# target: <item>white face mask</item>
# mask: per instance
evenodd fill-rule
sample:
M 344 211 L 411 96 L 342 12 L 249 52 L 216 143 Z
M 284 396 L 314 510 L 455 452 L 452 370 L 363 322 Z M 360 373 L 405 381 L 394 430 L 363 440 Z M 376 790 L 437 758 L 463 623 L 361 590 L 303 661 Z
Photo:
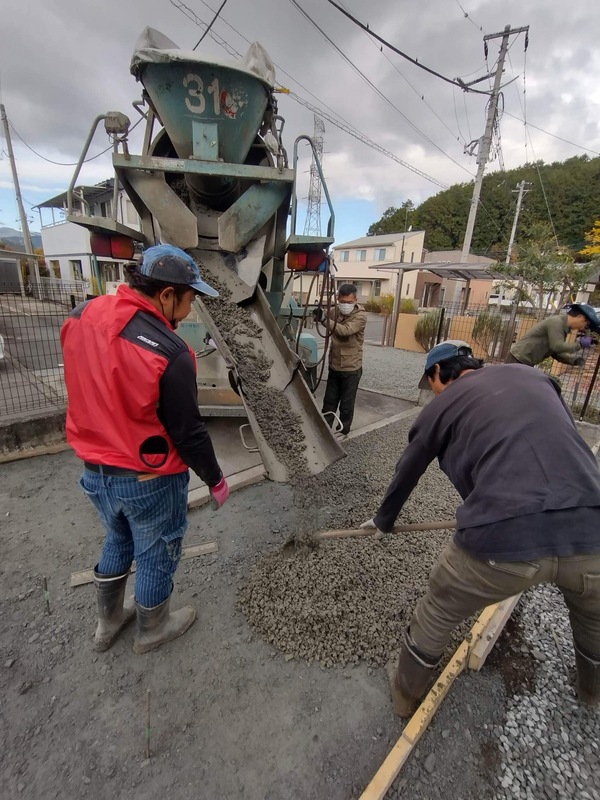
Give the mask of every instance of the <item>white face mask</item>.
M 355 303 L 338 303 L 338 309 L 341 314 L 345 316 L 351 314 L 355 307 Z

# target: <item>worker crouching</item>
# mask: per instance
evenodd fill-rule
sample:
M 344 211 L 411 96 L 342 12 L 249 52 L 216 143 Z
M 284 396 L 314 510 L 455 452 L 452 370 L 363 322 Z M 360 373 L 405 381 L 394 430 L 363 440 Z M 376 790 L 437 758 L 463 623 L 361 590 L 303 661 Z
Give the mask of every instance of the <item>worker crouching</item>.
M 595 457 L 580 435 L 555 383 L 542 372 L 520 365 L 483 366 L 464 342 L 448 341 L 435 346 L 428 354 L 420 388 L 430 388 L 436 396 L 421 412 L 409 434 L 409 443 L 397 465 L 396 472 L 376 516 L 362 525 L 391 533 L 397 515 L 434 457 L 459 493 L 464 503 L 457 509 L 457 531 L 430 573 L 428 592 L 417 604 L 402 645 L 398 664 L 390 678 L 394 709 L 402 718 L 411 715 L 427 689 L 455 626 L 482 609 L 544 582 L 554 583 L 560 590 L 568 607 L 575 646 L 578 696 L 583 704 L 600 705 L 600 474 Z
M 195 355 L 174 330 L 189 314 L 196 294 L 219 296 L 215 289 L 201 279 L 198 267 L 187 253 L 168 244 L 146 249 L 141 266 L 130 269 L 127 286 L 120 286 L 114 296 L 100 296 L 75 307 L 61 331 L 68 402 L 67 439 L 85 465 L 80 485 L 97 510 L 107 533 L 94 575 L 98 606 L 98 622 L 95 637 L 96 650 L 108 650 L 122 629 L 137 616 L 133 650 L 142 654 L 183 634 L 195 621 L 196 611 L 190 606 L 170 611 L 173 578 L 181 557 L 183 537 L 187 527 L 187 498 L 190 466 L 208 485 L 217 508 L 228 498 L 229 489 L 215 455 L 212 443 L 198 408 Z M 136 561 L 135 604 L 125 600 L 127 577 L 134 557 Z

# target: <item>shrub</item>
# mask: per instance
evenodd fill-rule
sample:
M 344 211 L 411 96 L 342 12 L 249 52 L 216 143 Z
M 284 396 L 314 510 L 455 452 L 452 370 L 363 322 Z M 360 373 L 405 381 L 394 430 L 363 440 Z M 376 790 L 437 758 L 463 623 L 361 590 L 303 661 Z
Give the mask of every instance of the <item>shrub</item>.
M 417 314 L 418 310 L 417 306 L 414 300 L 410 298 L 403 298 L 400 303 L 400 313 L 409 314 Z
M 370 299 L 364 303 L 364 307 L 367 312 L 377 313 L 381 313 L 382 309 L 380 304 L 376 300 Z
M 381 307 L 381 313 L 388 315 L 392 314 L 394 306 L 394 296 L 390 294 L 385 294 L 380 296 L 379 303 Z
M 495 354 L 491 350 L 495 351 L 497 343 L 504 340 L 507 332 L 508 322 L 501 314 L 494 311 L 484 310 L 478 316 L 474 326 L 472 335 L 474 340 L 485 350 L 487 354 L 492 356 Z
M 414 338 L 423 348 L 427 353 L 435 344 L 440 321 L 441 310 L 439 309 L 422 314 L 415 325 Z

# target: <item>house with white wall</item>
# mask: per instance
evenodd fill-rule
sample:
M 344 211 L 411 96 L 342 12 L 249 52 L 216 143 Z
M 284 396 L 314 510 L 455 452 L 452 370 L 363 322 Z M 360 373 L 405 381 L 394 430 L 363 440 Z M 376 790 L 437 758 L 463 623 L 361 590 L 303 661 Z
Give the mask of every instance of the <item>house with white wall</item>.
M 392 271 L 377 271 L 378 265 L 406 262 L 417 263 L 422 260 L 425 231 L 408 231 L 405 232 L 362 237 L 336 246 L 332 251 L 336 269 L 336 281 L 338 285 L 342 283 L 352 283 L 357 286 L 359 303 L 385 295 L 394 294 L 396 289 L 397 273 Z
M 73 282 L 84 282 L 92 291 L 95 280 L 94 257 L 91 247 L 91 231 L 67 220 L 67 191 L 37 205 L 40 218 L 43 251 L 51 275 L 64 281 Z M 110 179 L 94 186 L 77 186 L 74 190 L 75 203 L 73 213 L 79 215 L 113 218 L 114 180 Z M 99 274 L 104 282 L 124 280 L 124 268 L 130 261 L 98 256 Z M 136 210 L 124 191 L 120 189 L 118 193 L 117 208 L 117 221 L 137 230 L 140 230 L 140 221 Z

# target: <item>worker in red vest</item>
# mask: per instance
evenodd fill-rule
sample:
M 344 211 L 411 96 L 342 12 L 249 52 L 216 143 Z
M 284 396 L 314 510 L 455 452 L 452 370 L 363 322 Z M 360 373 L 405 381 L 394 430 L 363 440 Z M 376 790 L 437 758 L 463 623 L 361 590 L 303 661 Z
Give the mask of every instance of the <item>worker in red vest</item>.
M 169 244 L 147 248 L 141 265 L 129 269 L 128 286 L 120 286 L 114 296 L 100 296 L 75 307 L 61 331 L 68 402 L 67 439 L 85 465 L 80 485 L 97 509 L 107 534 L 94 574 L 98 603 L 98 623 L 94 641 L 98 650 L 108 650 L 121 630 L 138 614 L 133 650 L 142 654 L 183 634 L 195 620 L 196 612 L 193 606 L 171 611 L 169 605 L 187 523 L 187 496 L 190 466 L 208 486 L 217 509 L 227 500 L 229 489 L 215 455 L 212 443 L 198 408 L 195 355 L 174 330 L 189 314 L 196 294 L 218 297 L 218 292 L 202 279 L 197 265 L 186 252 Z M 125 601 L 126 583 L 133 558 L 136 562 L 135 603 Z

